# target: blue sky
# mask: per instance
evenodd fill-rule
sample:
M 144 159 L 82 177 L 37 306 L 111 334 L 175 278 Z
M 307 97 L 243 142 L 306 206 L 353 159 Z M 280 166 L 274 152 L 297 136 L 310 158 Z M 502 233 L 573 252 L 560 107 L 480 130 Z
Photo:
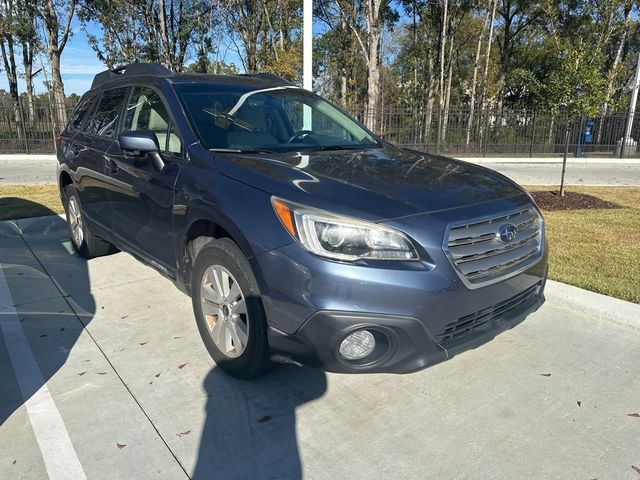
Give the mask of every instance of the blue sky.
M 74 19 L 72 23 L 72 30 L 73 34 L 68 41 L 61 58 L 61 71 L 65 87 L 65 92 L 68 96 L 73 93 L 81 94 L 89 89 L 94 75 L 106 69 L 105 65 L 97 59 L 95 52 L 88 43 L 87 35 L 78 20 Z M 39 73 L 34 79 L 34 89 L 36 93 L 41 93 L 46 91 L 44 84 L 45 77 L 43 73 Z M 46 54 L 34 60 L 34 71 L 40 68 L 43 64 L 48 73 L 49 69 Z M 5 72 L 0 71 L 0 89 L 9 90 Z M 238 56 L 230 50 L 225 61 L 232 63 L 237 63 Z M 88 29 L 91 34 L 99 35 L 100 29 L 95 25 L 88 25 Z M 21 55 L 18 50 L 15 55 L 19 71 L 22 72 Z M 20 78 L 19 85 L 19 92 L 25 92 L 24 80 Z
M 95 74 L 107 68 L 96 57 L 95 53 L 88 44 L 87 36 L 81 28 L 80 24 L 76 19 L 72 24 L 73 34 L 70 38 L 62 54 L 61 65 L 62 76 L 67 94 L 75 93 L 82 94 L 89 88 Z M 46 78 L 41 71 L 34 79 L 34 89 L 37 94 L 46 91 L 43 82 Z M 40 68 L 44 64 L 45 69 L 49 72 L 47 59 L 45 55 L 34 60 L 34 71 Z M 0 72 L 0 89 L 9 90 L 5 72 Z M 23 71 L 20 64 L 21 54 L 16 51 L 16 61 L 19 65 L 19 70 Z M 19 89 L 21 93 L 25 90 L 24 81 L 20 79 Z
M 72 35 L 69 39 L 62 55 L 61 64 L 61 71 L 65 88 L 65 92 L 68 96 L 73 93 L 82 94 L 89 89 L 93 79 L 96 74 L 106 69 L 106 65 L 99 61 L 94 51 L 88 43 L 87 34 L 76 17 L 72 22 Z M 228 46 L 221 49 L 226 52 L 223 61 L 229 63 L 235 63 L 241 72 L 242 66 L 238 53 Z M 41 71 L 34 79 L 34 87 L 35 93 L 42 93 L 46 91 L 44 84 L 45 76 Z M 44 66 L 46 71 L 50 72 L 46 55 L 42 55 L 34 60 L 34 72 Z M 0 89 L 9 90 L 6 75 L 2 70 L 0 74 Z M 93 35 L 100 36 L 100 28 L 95 24 L 89 24 L 86 28 Z M 315 22 L 314 31 L 316 35 L 326 30 L 326 26 L 320 22 Z M 17 51 L 16 56 L 19 72 L 22 72 L 21 59 L 21 53 Z M 25 90 L 24 79 L 19 79 L 19 90 L 22 94 Z

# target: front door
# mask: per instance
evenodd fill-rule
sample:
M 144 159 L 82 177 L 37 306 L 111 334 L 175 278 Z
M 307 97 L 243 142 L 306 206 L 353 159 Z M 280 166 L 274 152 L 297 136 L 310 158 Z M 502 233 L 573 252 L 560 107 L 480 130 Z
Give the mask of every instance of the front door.
M 162 171 L 158 171 L 147 156 L 141 157 L 132 157 L 124 155 L 117 144 L 107 153 L 107 172 L 111 177 L 111 185 L 107 195 L 109 204 L 113 233 L 131 252 L 140 256 L 158 268 L 172 274 L 176 268 L 173 225 L 174 187 L 181 168 L 184 162 L 182 143 L 159 93 L 148 87 L 136 87 L 132 90 L 126 109 L 122 131 L 151 130 L 156 134 L 165 166 Z

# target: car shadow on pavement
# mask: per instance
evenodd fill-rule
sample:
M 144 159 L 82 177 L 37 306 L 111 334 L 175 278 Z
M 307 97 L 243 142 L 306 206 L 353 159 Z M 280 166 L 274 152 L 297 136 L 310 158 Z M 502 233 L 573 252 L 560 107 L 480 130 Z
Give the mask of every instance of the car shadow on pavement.
M 318 399 L 327 391 L 326 373 L 305 367 L 281 366 L 260 377 L 249 380 L 238 380 L 230 377 L 218 368 L 212 368 L 204 382 L 204 388 L 207 394 L 206 419 L 200 443 L 196 466 L 192 476 L 193 480 L 205 480 L 215 478 L 233 479 L 237 478 L 292 479 L 302 478 L 302 468 L 298 448 L 296 428 L 296 409 L 305 403 Z
M 18 211 L 36 211 L 47 216 L 0 223 L 0 264 L 5 284 L 0 295 L 0 353 L 0 426 L 54 376 L 67 360 L 85 325 L 92 319 L 95 312 L 95 304 L 90 294 L 83 302 L 82 312 L 74 312 L 67 302 L 68 289 L 90 291 L 90 281 L 86 261 L 74 254 L 69 240 L 65 221 L 45 206 L 22 199 L 12 198 L 11 204 L 18 207 Z

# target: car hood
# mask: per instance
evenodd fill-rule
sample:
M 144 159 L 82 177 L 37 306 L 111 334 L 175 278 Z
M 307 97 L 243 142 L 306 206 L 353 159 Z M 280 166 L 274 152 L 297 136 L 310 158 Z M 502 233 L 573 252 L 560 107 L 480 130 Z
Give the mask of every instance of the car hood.
M 302 153 L 283 153 L 264 155 L 216 154 L 216 163 L 223 174 L 277 196 L 309 205 L 376 221 L 421 213 L 426 213 L 523 196 L 523 190 L 501 174 L 479 166 L 445 157 L 388 146 L 380 148 Z

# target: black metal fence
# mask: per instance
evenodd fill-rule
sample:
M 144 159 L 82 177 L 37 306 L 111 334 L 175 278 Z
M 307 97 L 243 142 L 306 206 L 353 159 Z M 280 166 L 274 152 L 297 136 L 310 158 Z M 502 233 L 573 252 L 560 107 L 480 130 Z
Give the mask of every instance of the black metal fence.
M 529 157 L 562 155 L 566 146 L 570 155 L 593 157 L 631 157 L 640 156 L 637 143 L 640 138 L 640 113 L 633 119 L 626 113 L 614 113 L 601 117 L 570 116 L 541 111 L 517 110 L 490 110 L 450 109 L 446 111 L 403 108 L 387 108 L 374 115 L 369 115 L 363 110 L 350 112 L 386 139 L 393 143 L 421 150 L 459 156 L 500 156 Z M 13 102 L 0 103 L 0 153 L 53 153 L 55 149 L 55 139 L 62 129 L 59 114 L 52 103 L 38 103 L 32 107 L 22 104 L 18 110 Z M 66 105 L 67 117 L 73 109 L 73 105 Z M 631 124 L 631 135 L 625 139 L 625 132 Z
M 62 115 L 55 107 L 53 102 L 44 103 L 41 99 L 33 105 L 28 105 L 26 101 L 17 105 L 13 102 L 6 102 L 0 103 L 0 153 L 46 154 L 55 152 L 55 139 L 63 129 L 64 118 L 60 119 Z M 64 105 L 67 116 L 72 112 L 73 105 Z
M 562 155 L 566 146 L 571 156 L 623 157 L 638 156 L 637 142 L 640 137 L 640 113 L 633 119 L 626 113 L 614 113 L 601 117 L 572 116 L 542 111 L 485 109 L 472 111 L 468 109 L 452 109 L 448 111 L 392 108 L 383 110 L 373 117 L 362 110 L 353 112 L 356 117 L 390 142 L 421 150 L 459 156 L 498 156 L 529 157 Z M 628 125 L 632 126 L 631 135 L 625 139 L 625 133 Z

